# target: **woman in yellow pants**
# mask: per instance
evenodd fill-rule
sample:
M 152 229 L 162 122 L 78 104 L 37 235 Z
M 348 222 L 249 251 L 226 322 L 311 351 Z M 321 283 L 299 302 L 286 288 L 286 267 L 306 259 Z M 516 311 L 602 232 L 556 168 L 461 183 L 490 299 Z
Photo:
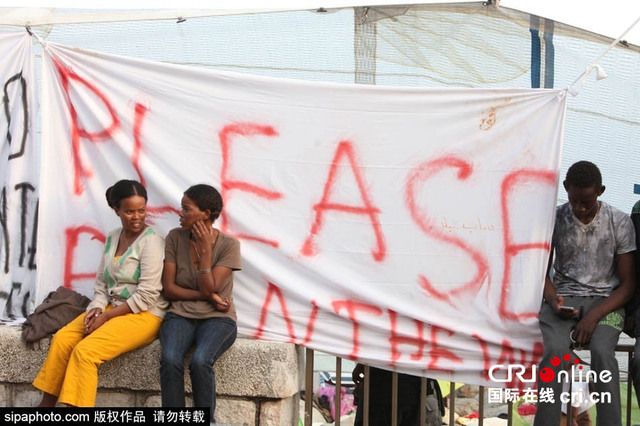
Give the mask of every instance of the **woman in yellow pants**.
M 87 308 L 87 314 L 82 314 L 55 334 L 46 360 L 32 385 L 44 392 L 40 406 L 53 406 L 58 402 L 73 406 L 95 406 L 98 377 L 98 367 L 103 363 L 121 354 L 152 342 L 157 336 L 168 303 L 161 294 L 161 280 L 164 251 L 164 240 L 156 231 L 145 223 L 147 195 L 144 187 L 137 181 L 121 180 L 107 190 L 106 197 L 110 206 L 120 218 L 122 227 L 113 231 L 107 236 L 94 287 L 94 299 Z

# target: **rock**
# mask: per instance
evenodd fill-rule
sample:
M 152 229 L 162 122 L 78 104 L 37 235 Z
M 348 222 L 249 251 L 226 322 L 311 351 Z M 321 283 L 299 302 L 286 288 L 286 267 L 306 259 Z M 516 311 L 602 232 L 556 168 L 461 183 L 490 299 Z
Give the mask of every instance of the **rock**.
M 458 415 L 462 416 L 466 416 L 470 414 L 478 412 L 479 408 L 479 403 L 477 399 L 473 398 L 455 398 L 455 411 Z
M 479 386 L 475 385 L 465 385 L 458 389 L 456 394 L 456 398 L 477 398 L 477 397 L 479 393 Z
M 255 403 L 251 401 L 238 400 L 234 399 L 217 398 L 216 405 L 215 419 L 217 423 L 222 424 L 245 425 L 254 426 L 256 423 L 256 414 L 257 408 Z
M 96 397 L 96 407 L 130 407 L 135 406 L 135 400 L 136 398 L 134 393 L 126 392 L 106 391 L 99 391 Z

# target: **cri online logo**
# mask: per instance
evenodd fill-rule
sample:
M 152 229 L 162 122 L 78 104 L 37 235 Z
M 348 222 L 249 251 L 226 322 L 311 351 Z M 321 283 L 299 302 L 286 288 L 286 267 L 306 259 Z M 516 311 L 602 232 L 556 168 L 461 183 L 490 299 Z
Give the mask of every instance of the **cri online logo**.
M 539 376 L 541 381 L 547 383 L 551 382 L 556 377 L 556 373 L 553 369 L 549 367 L 545 367 L 540 370 Z M 550 362 L 553 367 L 558 367 L 561 362 L 559 356 L 555 356 L 551 358 Z M 570 361 L 571 357 L 570 354 L 564 354 L 561 358 L 565 361 Z M 579 362 L 578 358 L 575 358 L 573 362 L 574 364 L 578 364 Z M 577 367 L 581 371 L 583 367 L 581 365 Z
M 497 382 L 510 383 L 516 378 L 523 382 L 536 382 L 537 378 L 537 365 L 530 366 L 530 375 L 526 378 L 528 368 L 521 364 L 496 364 L 491 367 L 488 372 L 489 377 L 492 381 Z M 539 377 L 542 382 L 547 383 L 553 381 L 556 377 L 556 372 L 553 368 L 545 367 L 540 370 Z M 558 367 L 561 363 L 560 357 L 556 356 L 551 358 L 550 362 L 553 367 Z M 575 374 L 575 365 L 579 363 L 577 356 L 573 361 L 572 371 L 571 376 L 578 378 Z M 557 375 L 558 381 L 562 381 L 563 373 L 568 377 L 568 371 L 560 371 Z M 571 354 L 564 354 L 561 359 L 567 362 L 571 360 Z M 506 370 L 506 377 L 496 377 L 496 373 L 504 373 L 498 375 L 503 376 Z M 578 365 L 578 370 L 582 370 L 582 365 Z M 579 371 L 579 376 L 582 377 L 582 371 Z

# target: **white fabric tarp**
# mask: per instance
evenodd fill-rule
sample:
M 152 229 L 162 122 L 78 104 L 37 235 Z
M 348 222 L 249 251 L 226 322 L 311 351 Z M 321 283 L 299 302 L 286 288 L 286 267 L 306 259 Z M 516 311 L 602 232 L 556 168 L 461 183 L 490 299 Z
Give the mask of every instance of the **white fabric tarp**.
M 192 184 L 205 182 L 221 189 L 226 208 L 216 226 L 241 238 L 244 269 L 236 274 L 234 296 L 240 333 L 259 338 L 297 343 L 329 353 L 416 374 L 471 383 L 488 383 L 485 372 L 491 364 L 504 360 L 530 365 L 538 361 L 541 345 L 536 316 L 540 303 L 554 214 L 566 99 L 564 90 L 468 89 L 417 89 L 306 82 L 212 71 L 151 62 L 46 44 L 43 59 L 43 142 L 41 223 L 38 238 L 38 278 L 36 302 L 60 283 L 90 296 L 105 233 L 120 223 L 103 198 L 105 189 L 120 178 L 140 178 L 148 188 L 151 222 L 163 233 L 178 225 L 176 214 L 183 191 Z
M 1 31 L 0 36 L 0 80 L 3 90 L 2 97 L 3 111 L 0 123 L 0 134 L 3 140 L 0 149 L 0 178 L 2 182 L 0 197 L 0 318 L 21 318 L 27 315 L 34 292 L 36 262 L 35 233 L 37 229 L 38 179 L 38 154 L 35 147 L 35 119 L 37 108 L 32 38 L 24 31 Z
M 460 3 L 474 3 L 463 0 L 455 0 L 444 2 L 437 0 L 410 1 L 406 0 L 362 1 L 358 0 L 348 1 L 341 0 L 325 1 L 320 5 L 316 1 L 294 0 L 263 1 L 249 0 L 236 1 L 232 4 L 221 4 L 204 0 L 183 0 L 179 2 L 162 2 L 143 0 L 114 0 L 110 3 L 91 1 L 85 1 L 80 4 L 75 0 L 9 0 L 4 2 L 4 6 L 15 6 L 0 8 L 0 24 L 9 25 L 44 25 L 68 23 L 97 22 L 186 18 L 205 16 L 241 14 L 288 10 L 303 10 L 316 11 L 321 6 L 323 10 L 332 11 L 338 8 L 361 7 L 382 8 L 386 5 L 454 5 Z M 619 36 L 640 17 L 640 3 L 635 0 L 610 0 L 606 3 L 592 1 L 576 0 L 500 0 L 487 5 L 490 7 L 517 10 L 560 22 L 614 39 Z M 623 39 L 630 43 L 640 47 L 640 25 L 636 25 Z

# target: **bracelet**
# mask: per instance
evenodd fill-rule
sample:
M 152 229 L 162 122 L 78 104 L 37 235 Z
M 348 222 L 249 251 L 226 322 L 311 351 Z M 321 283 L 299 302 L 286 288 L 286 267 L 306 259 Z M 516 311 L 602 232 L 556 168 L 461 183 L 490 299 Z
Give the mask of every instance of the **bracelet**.
M 212 269 L 211 268 L 208 268 L 204 269 L 199 269 L 196 271 L 200 274 L 206 274 L 211 273 Z

